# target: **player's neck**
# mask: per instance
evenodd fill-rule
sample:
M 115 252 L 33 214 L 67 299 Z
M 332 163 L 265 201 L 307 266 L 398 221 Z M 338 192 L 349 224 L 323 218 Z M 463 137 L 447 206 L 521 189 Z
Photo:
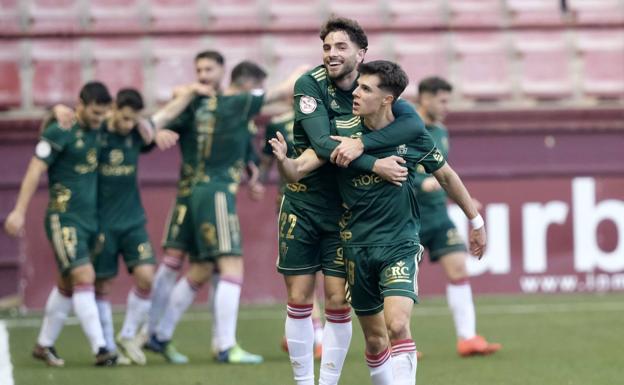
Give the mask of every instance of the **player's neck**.
M 425 124 L 426 125 L 431 125 L 434 123 L 427 112 L 422 106 L 418 106 L 417 111 L 417 112 Z
M 339 79 L 332 79 L 332 80 L 336 86 L 340 89 L 344 91 L 350 91 L 353 89 L 359 73 L 356 71 L 352 71 L 352 72 Z
M 390 106 L 386 106 L 380 108 L 377 112 L 363 117 L 364 123 L 370 130 L 376 131 L 381 129 L 393 122 L 395 118 L 393 114 Z

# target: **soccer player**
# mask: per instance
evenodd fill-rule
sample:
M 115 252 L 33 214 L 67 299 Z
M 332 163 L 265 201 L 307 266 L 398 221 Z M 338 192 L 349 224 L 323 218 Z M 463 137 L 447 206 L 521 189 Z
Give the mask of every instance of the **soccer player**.
M 98 240 L 94 249 L 93 262 L 96 274 L 96 294 L 99 313 L 108 349 L 114 351 L 117 347 L 115 343 L 111 307 L 106 297 L 118 272 L 118 255 L 122 255 L 129 273 L 133 276 L 135 285 L 128 294 L 125 320 L 117 339 L 121 352 L 120 359 L 142 365 L 147 361 L 136 339 L 137 329 L 146 319 L 149 308 L 155 261 L 150 241 L 145 227 L 146 219 L 138 187 L 137 170 L 140 153 L 153 149 L 155 136 L 153 128 L 140 114 L 144 106 L 141 94 L 133 89 L 121 89 L 116 96 L 110 118 L 105 120 L 101 128 L 98 188 L 98 214 L 100 226 Z M 179 92 L 175 98 L 152 116 L 151 123 L 161 128 L 177 116 L 203 86 L 196 84 Z M 160 129 L 158 133 L 160 142 L 174 144 L 178 135 L 172 131 Z
M 493 353 L 501 348 L 501 344 L 491 343 L 476 333 L 476 322 L 474 305 L 466 267 L 467 249 L 455 226 L 448 216 L 446 204 L 448 196 L 436 179 L 422 168 L 418 166 L 416 178 L 416 186 L 422 222 L 420 233 L 421 244 L 428 250 L 431 262 L 440 262 L 449 282 L 447 286 L 447 300 L 453 316 L 457 338 L 457 351 L 460 356 L 467 356 Z M 448 103 L 452 89 L 452 85 L 440 77 L 429 77 L 421 81 L 418 86 L 418 111 L 424 122 L 427 130 L 433 138 L 437 147 L 446 159 L 449 150 L 448 131 L 443 125 L 448 109 Z
M 22 236 L 28 205 L 43 173 L 47 171 L 48 179 L 49 202 L 45 218 L 46 233 L 54 251 L 59 272 L 57 284 L 48 297 L 44 318 L 33 356 L 44 361 L 51 366 L 63 366 L 64 362 L 57 354 L 53 345 L 59 334 L 69 311 L 73 308 L 89 341 L 98 366 L 110 366 L 116 363 L 117 356 L 107 349 L 99 319 L 94 290 L 95 273 L 90 260 L 89 247 L 97 233 L 97 203 L 98 129 L 110 107 L 111 97 L 106 87 L 101 82 L 89 82 L 82 87 L 76 112 L 76 122 L 68 129 L 63 129 L 56 122 L 46 126 L 36 147 L 34 156 L 30 162 L 22 183 L 15 207 L 5 221 L 5 229 L 12 236 Z
M 314 331 L 311 317 L 315 287 L 316 272 L 321 270 L 324 276 L 325 306 L 325 325 L 323 335 L 323 349 L 319 381 L 321 385 L 337 384 L 351 339 L 351 325 L 350 308 L 345 299 L 345 268 L 340 245 L 338 221 L 343 210 L 335 179 L 335 168 L 328 164 L 309 174 L 299 182 L 287 184 L 279 218 L 279 256 L 277 269 L 284 277 L 287 290 L 287 315 L 285 330 L 290 358 L 296 383 L 300 385 L 314 384 L 313 348 L 314 344 Z M 295 153 L 300 154 L 311 146 L 319 156 L 327 160 L 340 144 L 330 138 L 330 119 L 351 113 L 352 95 L 358 75 L 357 66 L 364 58 L 368 45 L 367 36 L 356 21 L 343 18 L 330 18 L 321 29 L 320 36 L 323 43 L 323 64 L 304 74 L 296 83 L 294 106 L 295 113 L 294 136 Z M 386 132 L 374 132 L 357 139 L 344 138 L 342 145 L 351 145 L 345 149 L 349 155 L 359 151 L 351 165 L 363 171 L 372 172 L 398 184 L 407 173 L 407 169 L 400 164 L 403 160 L 395 156 L 379 159 L 366 154 L 361 155 L 363 150 L 373 150 L 381 146 L 401 144 L 413 131 L 411 119 L 419 119 L 413 108 L 410 113 L 400 114 Z
M 260 89 L 267 74 L 253 62 L 241 62 L 232 71 L 231 84 L 223 93 L 211 98 L 200 97 L 193 100 L 186 109 L 169 127 L 180 133 L 182 150 L 185 155 L 177 204 L 172 214 L 165 246 L 186 250 L 190 255 L 191 266 L 187 274 L 175 284 L 163 315 L 159 320 L 146 346 L 150 350 L 163 353 L 168 360 L 175 363 L 185 363 L 187 358 L 178 353 L 173 357 L 168 351 L 175 327 L 181 316 L 191 304 L 199 287 L 209 280 L 216 264 L 221 276 L 214 296 L 215 320 L 217 327 L 218 347 L 217 360 L 226 363 L 243 363 L 256 364 L 262 362 L 262 357 L 245 351 L 236 343 L 236 325 L 243 274 L 243 266 L 240 234 L 235 202 L 236 194 L 248 152 L 251 119 L 260 112 L 262 105 L 279 99 L 291 93 L 296 77 L 292 76 L 277 87 L 265 93 Z M 216 60 L 214 54 L 211 59 L 200 58 L 196 64 L 200 73 L 204 60 L 209 60 L 216 65 L 222 65 L 223 61 Z M 177 265 L 182 261 L 168 254 L 164 262 L 171 271 L 173 260 Z
M 391 146 L 368 152 L 378 157 L 394 155 L 404 158 L 409 171 L 405 183 L 400 186 L 387 183 L 375 174 L 365 173 L 352 168 L 344 169 L 338 179 L 340 190 L 346 209 L 341 220 L 341 236 L 352 305 L 360 321 L 366 342 L 366 358 L 373 384 L 380 385 L 415 384 L 417 362 L 415 345 L 410 333 L 410 319 L 412 308 L 418 297 L 417 281 L 418 265 L 423 249 L 418 240 L 419 215 L 414 188 L 417 164 L 434 176 L 460 206 L 473 225 L 470 236 L 471 248 L 475 255 L 482 256 L 485 245 L 485 232 L 482 219 L 461 180 L 448 164 L 421 123 L 409 141 L 398 146 Z M 359 65 L 360 76 L 354 93 L 353 115 L 336 117 L 334 121 L 336 133 L 344 137 L 358 137 L 369 131 L 384 130 L 394 119 L 392 106 L 408 84 L 407 74 L 397 65 L 387 61 L 374 61 Z M 288 180 L 292 182 L 325 163 L 309 148 L 296 160 L 286 158 L 283 138 L 270 140 L 282 171 Z
M 285 139 L 288 146 L 287 156 L 293 156 L 294 149 L 292 143 L 293 139 L 294 111 L 291 110 L 272 118 L 266 127 L 265 132 L 264 145 L 262 151 L 260 169 L 260 179 L 264 184 L 268 178 L 268 174 L 274 162 L 273 150 L 269 142 L 270 139 L 275 137 L 279 131 Z M 323 325 L 321 315 L 319 296 L 315 293 L 313 305 L 313 309 L 311 317 L 314 329 L 314 359 L 320 359 L 322 354 L 322 347 Z M 286 185 L 284 181 L 280 179 L 279 192 L 277 197 L 278 209 L 283 196 Z M 282 341 L 282 349 L 288 353 L 288 346 L 285 336 Z

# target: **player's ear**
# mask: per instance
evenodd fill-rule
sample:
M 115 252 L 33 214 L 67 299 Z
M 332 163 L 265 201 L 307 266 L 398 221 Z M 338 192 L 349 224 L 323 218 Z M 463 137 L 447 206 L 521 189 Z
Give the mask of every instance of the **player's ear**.
M 383 99 L 382 102 L 384 105 L 390 105 L 393 103 L 395 99 L 393 95 L 391 94 L 386 94 Z

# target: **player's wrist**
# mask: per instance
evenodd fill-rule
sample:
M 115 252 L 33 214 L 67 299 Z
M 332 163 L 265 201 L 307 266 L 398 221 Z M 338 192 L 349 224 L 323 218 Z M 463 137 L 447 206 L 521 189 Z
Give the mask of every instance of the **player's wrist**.
M 477 230 L 483 227 L 484 225 L 484 221 L 483 217 L 479 214 L 477 214 L 477 216 L 471 219 L 470 220 L 471 227 L 475 230 Z

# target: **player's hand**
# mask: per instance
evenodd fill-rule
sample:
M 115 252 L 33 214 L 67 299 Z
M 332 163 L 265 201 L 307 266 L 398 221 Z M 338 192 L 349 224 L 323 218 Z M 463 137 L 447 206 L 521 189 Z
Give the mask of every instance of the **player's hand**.
M 161 150 L 166 150 L 176 145 L 177 141 L 179 137 L 179 134 L 173 131 L 166 129 L 161 129 L 156 132 L 154 140 L 157 146 Z
M 436 191 L 442 189 L 441 185 L 439 183 L 435 177 L 428 177 L 423 180 L 421 187 L 422 191 L 427 192 L 431 192 Z
M 398 186 L 402 186 L 402 182 L 407 181 L 408 169 L 401 165 L 407 162 L 401 157 L 393 155 L 389 157 L 378 159 L 373 166 L 373 172 L 380 176 L 385 180 Z
M 485 251 L 486 247 L 486 235 L 485 226 L 483 226 L 478 229 L 471 229 L 470 233 L 469 238 L 470 251 L 471 255 L 478 257 L 478 259 L 481 259 Z
M 24 232 L 25 215 L 21 212 L 16 210 L 12 210 L 7 217 L 4 224 L 5 231 L 12 237 L 19 237 L 23 236 Z
M 287 154 L 287 144 L 283 135 L 279 132 L 277 132 L 276 135 L 278 137 L 269 139 L 268 143 L 271 145 L 273 151 L 272 151 L 276 159 L 281 162 L 286 158 Z
M 63 129 L 67 130 L 71 129 L 71 128 L 76 121 L 75 114 L 74 110 L 69 107 L 62 104 L 57 104 L 52 108 L 52 112 L 54 117 L 57 121 L 58 125 Z
M 357 158 L 363 153 L 364 147 L 361 139 L 355 139 L 347 137 L 335 136 L 330 136 L 330 138 L 341 143 L 333 151 L 330 156 L 330 161 L 335 164 L 341 167 L 348 167 L 351 162 L 352 161 Z
M 215 90 L 212 86 L 204 84 L 197 82 L 196 82 L 191 85 L 191 90 L 195 95 L 199 95 L 211 97 L 216 95 L 216 91 Z

